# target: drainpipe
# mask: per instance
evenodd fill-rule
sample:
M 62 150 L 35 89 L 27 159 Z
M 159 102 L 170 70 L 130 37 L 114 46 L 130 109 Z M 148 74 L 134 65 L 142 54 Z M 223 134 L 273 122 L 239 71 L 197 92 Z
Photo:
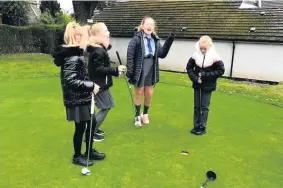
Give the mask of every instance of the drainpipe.
M 229 78 L 232 79 L 233 69 L 234 60 L 235 48 L 235 41 L 233 41 L 232 55 L 231 64 L 230 70 L 230 74 Z

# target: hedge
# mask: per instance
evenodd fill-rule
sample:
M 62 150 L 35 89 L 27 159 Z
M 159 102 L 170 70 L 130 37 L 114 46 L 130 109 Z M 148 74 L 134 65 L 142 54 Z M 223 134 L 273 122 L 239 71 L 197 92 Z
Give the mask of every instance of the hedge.
M 15 53 L 44 53 L 48 54 L 52 53 L 55 48 L 63 43 L 63 37 L 65 25 L 40 25 L 28 26 L 18 27 L 7 25 L 2 24 L 0 27 L 0 54 Z

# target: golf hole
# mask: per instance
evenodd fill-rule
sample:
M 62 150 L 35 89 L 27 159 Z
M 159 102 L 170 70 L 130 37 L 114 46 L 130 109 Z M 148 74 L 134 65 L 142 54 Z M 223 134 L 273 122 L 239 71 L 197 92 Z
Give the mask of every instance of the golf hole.
M 187 151 L 181 151 L 181 153 L 179 154 L 184 155 L 189 155 L 189 152 Z

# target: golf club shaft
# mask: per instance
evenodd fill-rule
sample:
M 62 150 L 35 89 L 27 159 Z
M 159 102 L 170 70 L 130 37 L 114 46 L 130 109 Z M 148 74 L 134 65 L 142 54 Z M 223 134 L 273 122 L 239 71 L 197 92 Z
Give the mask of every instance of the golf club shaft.
M 88 167 L 89 162 L 90 148 L 91 143 L 92 129 L 93 120 L 94 110 L 94 95 L 92 92 L 91 103 L 91 108 L 90 112 L 91 116 L 90 125 L 89 124 L 90 128 L 89 137 L 88 147 L 88 151 L 87 156 L 88 154 L 87 159 L 87 169 Z
M 199 92 L 199 123 L 201 124 L 202 109 L 202 90 L 201 86 L 202 82 L 200 85 Z M 204 65 L 205 57 L 205 53 L 204 56 L 201 69 L 202 70 Z
M 206 179 L 206 181 L 202 184 L 201 188 L 205 188 L 204 187 L 207 183 L 209 180 L 210 179 Z
M 133 110 L 134 116 L 135 118 L 135 109 L 134 100 L 132 92 L 131 87 L 127 79 L 125 74 L 123 75 L 129 91 L 132 103 Z M 122 62 L 118 51 L 116 51 L 116 54 L 120 65 L 122 65 Z

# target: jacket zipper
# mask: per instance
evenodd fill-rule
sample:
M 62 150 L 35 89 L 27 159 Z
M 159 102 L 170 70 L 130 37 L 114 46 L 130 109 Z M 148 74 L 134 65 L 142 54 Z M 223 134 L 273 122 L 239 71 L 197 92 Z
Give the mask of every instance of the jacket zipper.
M 205 57 L 205 53 L 204 56 L 201 69 L 202 70 L 204 65 Z
M 144 48 L 143 37 L 141 37 L 141 42 L 142 52 L 142 56 L 141 67 L 139 75 L 137 82 L 139 81 L 141 74 L 143 65 L 144 57 Z
M 154 66 L 155 67 L 154 72 L 154 79 L 155 81 L 154 86 L 156 84 L 157 80 L 157 73 L 156 75 L 157 69 L 156 64 L 158 56 L 157 58 L 157 51 L 160 49 L 156 49 L 159 47 L 156 45 L 157 43 L 156 41 L 155 43 L 155 53 Z

